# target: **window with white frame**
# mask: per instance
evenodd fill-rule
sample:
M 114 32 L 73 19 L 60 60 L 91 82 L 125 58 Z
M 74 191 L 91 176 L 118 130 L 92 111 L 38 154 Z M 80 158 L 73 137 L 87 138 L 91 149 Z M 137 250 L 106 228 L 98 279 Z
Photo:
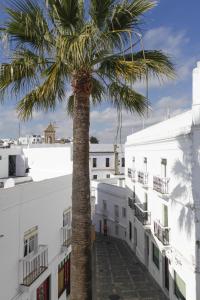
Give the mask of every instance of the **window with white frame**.
M 122 207 L 122 217 L 125 218 L 126 218 L 126 208 L 124 207 Z
M 166 176 L 167 178 L 167 159 L 162 158 L 161 161 L 161 176 L 165 178 Z
M 36 226 L 32 228 L 24 233 L 24 257 L 28 255 L 30 253 L 35 252 L 38 247 L 38 226 Z
M 177 299 L 182 300 L 186 300 L 186 285 L 185 283 L 179 275 L 174 271 L 174 294 L 176 295 Z
M 147 157 L 144 157 L 144 172 L 147 172 Z
M 132 169 L 135 170 L 135 157 L 133 157 L 132 160 Z
M 103 210 L 106 211 L 107 209 L 107 204 L 106 200 L 103 200 Z
M 71 227 L 71 209 L 68 209 L 64 211 L 63 216 L 63 227 L 67 226 L 70 227 Z
M 97 166 L 97 158 L 93 158 L 93 168 L 96 168 Z
M 114 205 L 114 211 L 115 217 L 119 217 L 119 206 L 118 205 Z
M 106 158 L 106 167 L 110 167 L 110 158 Z

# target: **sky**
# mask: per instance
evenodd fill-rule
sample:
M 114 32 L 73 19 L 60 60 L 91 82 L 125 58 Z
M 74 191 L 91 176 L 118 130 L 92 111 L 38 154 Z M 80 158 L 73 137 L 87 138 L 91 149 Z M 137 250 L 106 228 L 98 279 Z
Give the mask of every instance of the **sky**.
M 199 19 L 200 4 L 200 0 L 159 0 L 157 7 L 147 14 L 143 27 L 144 31 L 144 47 L 147 49 L 161 49 L 170 55 L 176 67 L 177 77 L 175 80 L 166 82 L 162 84 L 154 80 L 149 82 L 149 99 L 151 106 L 148 117 L 142 118 L 136 115 L 127 114 L 126 112 L 122 111 L 121 141 L 118 135 L 118 142 L 126 142 L 126 136 L 131 134 L 146 127 L 189 109 L 192 103 L 192 69 L 196 66 L 196 62 L 200 59 L 200 17 Z M 72 136 L 72 120 L 67 115 L 65 111 L 66 104 L 64 103 L 58 107 L 56 111 L 47 113 L 39 112 L 34 113 L 32 121 L 20 123 L 21 135 L 32 134 L 42 134 L 50 121 L 56 123 L 57 137 L 68 137 Z M 116 110 L 104 103 L 99 107 L 91 109 L 91 122 L 90 135 L 94 135 L 99 139 L 101 143 L 114 143 L 116 140 L 116 136 L 118 125 L 118 120 Z M 15 101 L 5 101 L 4 105 L 0 105 L 0 138 L 13 137 L 18 137 L 19 120 L 15 111 Z M 145 84 L 139 82 L 134 86 L 137 91 L 146 93 Z M 1 4 L 6 1 L 0 0 L 0 18 L 2 21 L 4 17 Z M 0 61 L 4 61 L 6 56 L 1 48 L 0 53 Z

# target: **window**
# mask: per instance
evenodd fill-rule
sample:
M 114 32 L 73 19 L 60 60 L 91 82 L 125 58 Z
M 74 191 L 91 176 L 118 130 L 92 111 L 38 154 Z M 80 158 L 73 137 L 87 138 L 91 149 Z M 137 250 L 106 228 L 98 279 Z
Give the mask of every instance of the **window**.
M 129 220 L 129 239 L 131 242 L 132 238 L 132 224 Z
M 166 177 L 167 175 L 167 159 L 161 159 L 161 175 L 162 177 Z
M 110 178 L 110 174 L 108 174 L 107 173 L 106 178 Z
M 48 277 L 37 289 L 37 300 L 49 300 L 50 298 L 49 287 L 50 283 L 49 285 L 50 278 Z
M 126 218 L 126 208 L 122 207 L 122 217 Z
M 144 171 L 147 172 L 147 157 L 144 157 Z
M 156 247 L 154 243 L 152 243 L 152 258 L 154 263 L 157 267 L 159 270 L 159 249 Z
M 144 195 L 144 201 L 143 208 L 146 212 L 148 209 L 148 195 L 146 192 Z
M 125 159 L 126 158 L 122 157 L 121 162 L 121 166 L 124 167 L 125 167 Z
M 93 175 L 93 179 L 96 180 L 97 179 L 97 175 Z
M 133 157 L 132 160 L 132 167 L 134 171 L 135 169 L 135 157 Z
M 0 160 L 2 160 L 2 156 L 0 156 Z
M 93 168 L 96 168 L 97 166 L 97 158 L 93 158 Z
M 36 250 L 38 246 L 38 227 L 36 226 L 31 229 L 25 232 L 24 237 L 24 257 L 28 255 L 30 253 L 36 251 Z
M 107 204 L 106 200 L 103 200 L 103 210 L 106 211 L 107 209 Z
M 186 300 L 186 287 L 185 283 L 178 274 L 174 271 L 174 293 L 179 300 Z
M 108 158 L 106 158 L 106 167 L 110 167 L 110 159 Z
M 162 225 L 166 227 L 168 227 L 168 207 L 167 206 L 163 204 L 162 207 L 163 216 L 162 217 L 163 221 L 162 219 Z
M 115 235 L 117 235 L 118 237 L 119 233 L 119 226 L 117 225 L 115 225 Z
M 134 227 L 134 244 L 136 248 L 137 246 L 137 229 L 138 228 Z
M 115 217 L 119 217 L 119 206 L 118 205 L 114 205 L 114 209 Z
M 71 209 L 68 209 L 64 211 L 63 216 L 63 227 L 67 226 L 71 227 Z
M 69 295 L 70 291 L 70 257 L 68 256 L 59 264 L 58 269 L 58 296 L 59 298 L 66 289 L 67 291 L 67 295 Z

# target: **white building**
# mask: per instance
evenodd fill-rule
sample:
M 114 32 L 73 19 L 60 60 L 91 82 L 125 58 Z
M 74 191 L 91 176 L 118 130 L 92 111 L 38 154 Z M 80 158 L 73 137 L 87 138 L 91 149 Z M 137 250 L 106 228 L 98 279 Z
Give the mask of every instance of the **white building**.
M 124 197 L 127 192 L 126 205 L 127 210 L 126 227 L 126 241 L 161 287 L 170 300 L 200 300 L 200 190 L 199 186 L 200 170 L 200 62 L 193 73 L 193 98 L 192 109 L 184 113 L 131 135 L 127 137 L 125 147 L 126 171 L 125 169 L 126 187 L 120 192 L 116 192 L 113 198 L 113 185 L 108 186 L 100 185 L 95 193 L 98 208 L 95 217 L 96 227 L 98 230 L 100 220 L 106 219 L 107 223 L 112 222 L 115 206 L 125 207 Z M 105 205 L 103 200 L 106 200 L 107 213 L 101 212 Z M 110 234 L 116 236 L 111 229 Z M 118 236 L 124 238 L 123 233 Z
M 31 148 L 24 150 L 20 147 L 14 147 L 7 149 L 0 149 L 0 181 L 4 181 L 0 189 L 0 299 L 5 300 L 54 300 L 58 299 L 62 300 L 66 300 L 69 293 L 70 283 L 70 255 L 71 217 L 71 162 L 70 149 L 68 156 L 69 167 L 65 169 L 65 176 L 61 168 L 59 175 L 58 168 L 54 179 L 48 165 L 53 159 L 52 149 L 46 149 L 46 159 L 44 156 L 44 148 L 32 149 Z M 41 174 L 40 176 L 39 164 L 36 163 L 36 152 L 40 160 Z M 27 177 L 26 168 L 29 164 L 30 159 L 31 171 Z M 54 148 L 54 155 L 60 154 Z M 63 158 L 67 155 L 65 150 Z M 9 174 L 11 168 L 13 174 Z M 32 171 L 33 177 L 30 175 Z
M 41 144 L 43 141 L 43 137 L 42 139 L 41 135 L 26 135 L 28 136 L 20 137 L 19 136 L 18 143 L 21 145 L 36 144 Z
M 105 225 L 107 229 L 107 234 L 116 237 L 123 239 L 126 239 L 127 223 L 127 193 L 125 187 L 125 181 L 123 177 L 118 177 L 113 178 L 97 181 L 99 180 L 92 181 L 91 184 L 92 195 L 95 199 L 95 214 L 93 218 L 93 222 L 95 226 L 96 232 L 105 233 Z
M 124 174 L 125 163 L 124 152 L 124 145 L 117 145 L 117 146 L 110 144 L 90 144 L 90 175 L 91 179 L 97 180 L 101 179 L 110 178 L 114 176 L 115 175 Z

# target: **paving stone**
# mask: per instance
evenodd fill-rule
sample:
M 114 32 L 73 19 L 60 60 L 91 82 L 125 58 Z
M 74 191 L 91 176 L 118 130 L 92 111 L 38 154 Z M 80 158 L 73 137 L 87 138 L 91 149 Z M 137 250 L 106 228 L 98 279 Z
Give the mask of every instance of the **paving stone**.
M 143 265 L 142 265 L 134 254 L 123 241 L 108 237 L 104 237 L 97 235 L 97 239 L 95 243 L 93 260 L 95 265 L 94 268 L 95 271 L 93 275 L 94 279 L 94 295 L 93 300 L 167 300 L 167 299 L 161 290 Z

